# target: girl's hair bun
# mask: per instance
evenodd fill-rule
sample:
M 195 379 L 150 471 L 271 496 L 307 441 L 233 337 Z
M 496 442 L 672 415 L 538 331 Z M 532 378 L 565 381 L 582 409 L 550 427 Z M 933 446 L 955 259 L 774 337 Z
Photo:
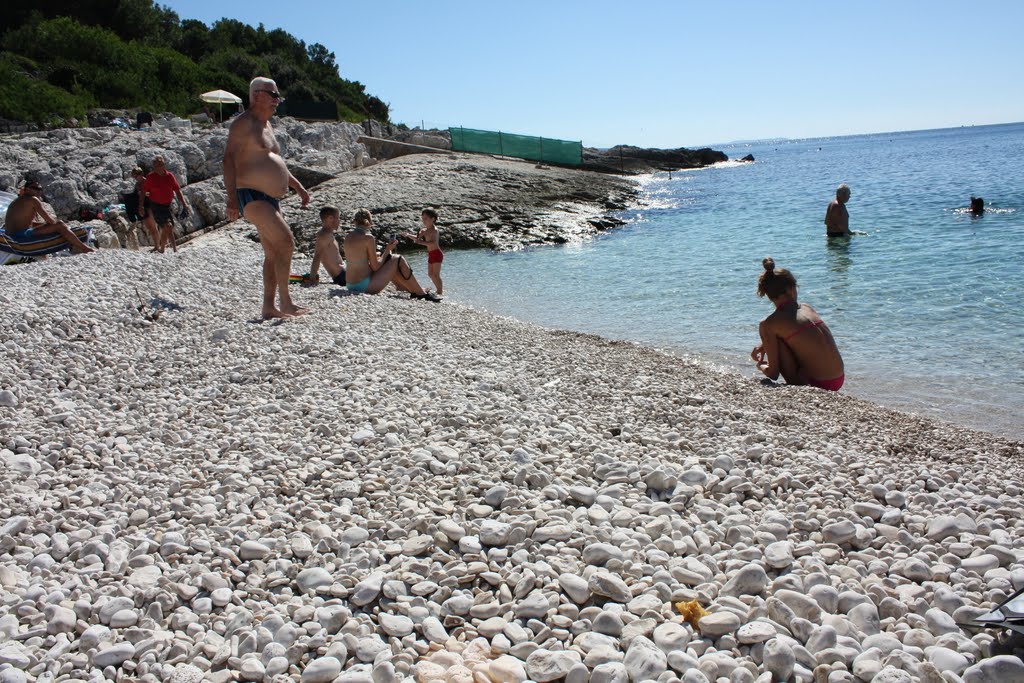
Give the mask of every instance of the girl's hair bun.
M 766 257 L 762 262 L 763 267 L 766 271 L 771 272 L 775 270 L 775 264 L 774 260 L 770 257 Z

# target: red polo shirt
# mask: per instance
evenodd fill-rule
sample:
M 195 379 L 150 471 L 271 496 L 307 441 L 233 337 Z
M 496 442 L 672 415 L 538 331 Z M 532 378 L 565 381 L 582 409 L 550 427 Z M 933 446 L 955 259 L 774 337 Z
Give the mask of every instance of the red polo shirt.
M 149 173 L 146 177 L 144 183 L 143 188 L 153 202 L 162 205 L 168 205 L 172 203 L 176 192 L 180 187 L 173 173 L 167 171 L 162 175 L 154 171 Z

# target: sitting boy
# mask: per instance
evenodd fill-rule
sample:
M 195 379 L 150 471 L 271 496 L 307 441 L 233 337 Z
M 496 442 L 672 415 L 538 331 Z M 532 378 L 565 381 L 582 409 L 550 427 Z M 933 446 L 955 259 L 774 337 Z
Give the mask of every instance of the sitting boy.
M 326 269 L 335 285 L 346 286 L 346 273 L 339 248 L 334 235 L 340 224 L 340 210 L 333 206 L 324 206 L 320 211 L 320 216 L 322 227 L 316 236 L 315 241 L 314 254 L 309 275 L 309 282 L 314 284 L 319 282 L 319 272 L 321 264 Z

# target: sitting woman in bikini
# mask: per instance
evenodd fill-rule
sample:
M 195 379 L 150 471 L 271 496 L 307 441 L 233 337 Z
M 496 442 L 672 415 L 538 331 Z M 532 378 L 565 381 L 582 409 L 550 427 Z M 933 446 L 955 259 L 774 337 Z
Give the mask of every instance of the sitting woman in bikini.
M 438 297 L 423 290 L 413 275 L 411 267 L 404 257 L 392 253 L 398 242 L 392 238 L 378 258 L 375 239 L 368 231 L 372 226 L 371 214 L 366 209 L 359 209 L 353 219 L 354 227 L 346 236 L 343 243 L 346 265 L 346 286 L 350 291 L 373 294 L 379 293 L 391 282 L 400 290 L 409 292 L 412 298 L 433 301 L 441 301 Z
M 753 349 L 751 358 L 766 376 L 774 380 L 781 374 L 788 384 L 813 386 L 837 392 L 844 383 L 844 364 L 831 332 L 825 323 L 810 305 L 797 303 L 797 281 L 787 269 L 776 268 L 772 258 L 765 258 L 762 263 L 764 270 L 758 281 L 757 296 L 768 296 L 775 306 L 775 311 L 759 324 L 761 344 Z

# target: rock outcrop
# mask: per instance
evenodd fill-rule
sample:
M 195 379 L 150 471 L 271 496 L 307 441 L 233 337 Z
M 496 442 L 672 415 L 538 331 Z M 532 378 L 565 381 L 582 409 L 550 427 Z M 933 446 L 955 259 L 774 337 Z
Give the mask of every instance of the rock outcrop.
M 615 213 L 629 207 L 637 192 L 635 182 L 625 178 L 572 169 L 538 168 L 531 162 L 457 153 L 448 155 L 408 155 L 343 175 L 316 188 L 313 209 L 330 204 L 341 209 L 343 226 L 348 225 L 356 208 L 368 208 L 374 216 L 374 232 L 379 236 L 402 231 L 415 232 L 420 226 L 421 209 L 430 205 L 439 211 L 443 247 L 483 247 L 498 250 L 512 250 L 535 244 L 554 244 L 577 241 L 623 223 Z M 320 223 L 316 210 L 299 210 L 297 198 L 290 198 L 282 207 L 296 237 L 299 250 L 307 250 Z
M 641 148 L 628 145 L 619 145 L 608 149 L 583 148 L 583 167 L 588 170 L 610 173 L 635 174 L 650 173 L 656 171 L 671 171 L 690 168 L 698 168 L 729 160 L 723 152 L 706 148 L 692 150 L 684 148 L 670 149 Z

